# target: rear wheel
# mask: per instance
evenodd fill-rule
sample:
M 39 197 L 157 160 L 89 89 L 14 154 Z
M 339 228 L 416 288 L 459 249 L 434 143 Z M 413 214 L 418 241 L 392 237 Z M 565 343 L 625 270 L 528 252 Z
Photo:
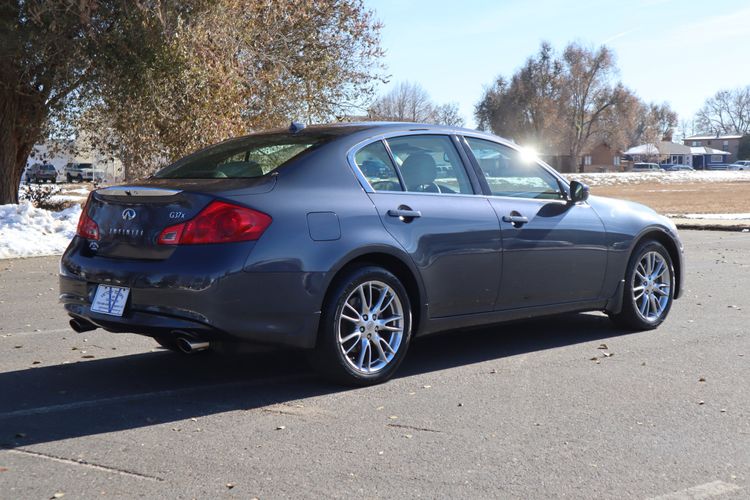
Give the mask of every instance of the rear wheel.
M 70 174 L 66 174 L 66 178 L 68 183 L 72 183 L 72 176 Z
M 381 383 L 391 378 L 404 358 L 411 336 L 411 305 L 405 289 L 397 277 L 385 269 L 373 266 L 365 266 L 351 271 L 335 284 L 323 311 L 317 347 L 310 355 L 311 364 L 319 371 L 338 382 L 362 386 Z
M 671 308 L 673 299 L 675 278 L 672 260 L 664 246 L 654 241 L 646 241 L 638 246 L 630 260 L 626 274 L 622 309 L 620 313 L 610 316 L 613 321 L 623 327 L 635 330 L 646 330 L 655 328 L 665 320 Z

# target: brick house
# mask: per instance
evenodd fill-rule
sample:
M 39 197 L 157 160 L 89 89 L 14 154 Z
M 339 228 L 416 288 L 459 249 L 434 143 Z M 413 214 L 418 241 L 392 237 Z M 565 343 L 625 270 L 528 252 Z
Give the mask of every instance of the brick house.
M 732 161 L 739 159 L 737 157 L 740 140 L 743 136 L 741 134 L 723 135 L 716 134 L 714 135 L 696 135 L 684 138 L 683 141 L 684 145 L 692 147 L 706 147 L 721 150 L 729 153 L 729 160 Z
M 578 167 L 576 171 L 591 172 L 601 172 L 622 171 L 625 167 L 626 161 L 621 159 L 621 154 L 619 150 L 613 148 L 603 141 L 593 147 L 588 149 L 581 153 Z M 541 154 L 540 158 L 558 171 L 565 172 L 569 170 L 569 163 L 570 155 L 558 154 Z

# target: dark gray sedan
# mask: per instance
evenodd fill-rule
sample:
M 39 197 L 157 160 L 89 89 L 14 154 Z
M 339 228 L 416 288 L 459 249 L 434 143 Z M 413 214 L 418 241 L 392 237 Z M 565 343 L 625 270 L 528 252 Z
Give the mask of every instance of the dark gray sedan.
M 682 245 L 673 224 L 644 205 L 590 196 L 586 185 L 566 181 L 552 169 L 503 139 L 477 131 L 407 123 L 357 123 L 303 128 L 294 124 L 290 129 L 232 139 L 186 157 L 137 184 L 98 189 L 90 195 L 74 238 L 61 260 L 60 297 L 77 332 L 100 328 L 113 332 L 130 332 L 150 336 L 167 349 L 186 352 L 208 349 L 237 350 L 244 347 L 280 346 L 306 349 L 315 367 L 341 381 L 362 385 L 385 381 L 392 376 L 405 356 L 411 338 L 447 330 L 573 311 L 604 311 L 618 324 L 632 330 L 654 329 L 666 318 L 673 300 L 682 293 Z

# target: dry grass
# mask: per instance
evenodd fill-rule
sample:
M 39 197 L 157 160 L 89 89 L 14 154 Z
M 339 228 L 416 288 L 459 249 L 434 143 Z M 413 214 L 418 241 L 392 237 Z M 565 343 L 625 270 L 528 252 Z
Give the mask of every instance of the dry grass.
M 633 185 L 607 186 L 595 186 L 591 188 L 591 194 L 630 200 L 644 204 L 663 214 L 709 213 L 750 213 L 750 182 L 728 182 L 724 183 L 643 184 Z

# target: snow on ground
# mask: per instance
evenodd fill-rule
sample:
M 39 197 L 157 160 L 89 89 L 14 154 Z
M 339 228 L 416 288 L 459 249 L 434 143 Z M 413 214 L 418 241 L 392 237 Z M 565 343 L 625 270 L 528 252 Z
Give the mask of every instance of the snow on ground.
M 619 172 L 597 173 L 575 173 L 563 174 L 568 180 L 578 180 L 592 186 L 610 186 L 636 184 L 672 184 L 732 182 L 750 182 L 750 171 L 689 171 L 685 172 Z
M 689 219 L 699 219 L 722 220 L 728 220 L 732 221 L 739 220 L 750 220 L 750 213 L 722 214 L 705 214 L 694 213 L 690 214 L 671 214 L 668 216 L 673 217 Z
M 81 212 L 81 207 L 77 205 L 59 212 L 54 212 L 36 208 L 27 201 L 17 205 L 12 204 L 0 205 L 0 259 L 49 255 L 57 255 L 63 252 L 75 234 L 79 217 Z

